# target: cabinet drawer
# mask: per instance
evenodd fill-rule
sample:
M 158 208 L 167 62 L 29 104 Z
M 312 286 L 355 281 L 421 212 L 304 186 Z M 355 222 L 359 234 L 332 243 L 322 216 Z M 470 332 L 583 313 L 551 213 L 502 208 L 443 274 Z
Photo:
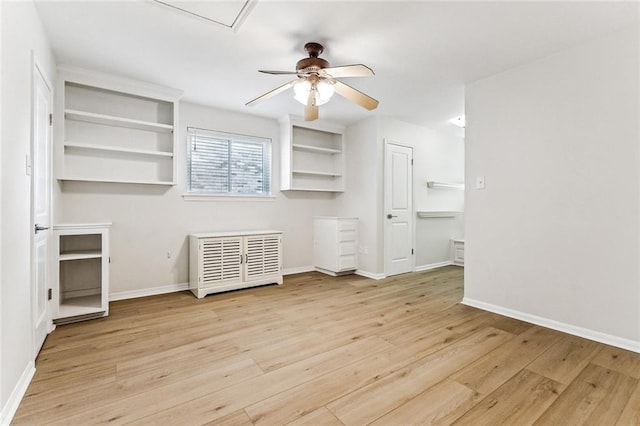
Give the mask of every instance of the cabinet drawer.
M 338 224 L 338 231 L 353 231 L 357 230 L 357 222 L 352 220 L 348 221 L 339 221 Z
M 354 230 L 345 230 L 343 231 L 339 231 L 338 234 L 338 240 L 339 242 L 343 242 L 356 241 L 356 231 Z
M 356 253 L 356 246 L 355 242 L 344 242 L 339 244 L 338 251 L 338 255 L 340 256 L 355 255 Z
M 354 255 L 348 255 L 346 256 L 340 256 L 338 260 L 339 271 L 349 270 L 357 268 L 356 267 L 356 256 Z

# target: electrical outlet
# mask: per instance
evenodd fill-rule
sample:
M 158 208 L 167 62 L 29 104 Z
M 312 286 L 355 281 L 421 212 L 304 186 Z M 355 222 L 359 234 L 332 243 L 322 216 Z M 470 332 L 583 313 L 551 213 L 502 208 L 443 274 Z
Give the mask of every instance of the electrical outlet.
M 171 259 L 172 255 L 173 254 L 169 251 L 168 250 L 166 254 L 167 258 L 167 259 Z

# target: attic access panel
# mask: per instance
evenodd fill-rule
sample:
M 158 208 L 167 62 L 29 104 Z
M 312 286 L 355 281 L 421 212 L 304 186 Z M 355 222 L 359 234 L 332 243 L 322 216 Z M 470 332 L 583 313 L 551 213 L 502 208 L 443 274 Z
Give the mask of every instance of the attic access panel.
M 220 26 L 237 31 L 240 26 L 257 0 L 237 0 L 215 1 L 169 0 L 152 0 L 159 4 L 177 12 L 208 21 Z

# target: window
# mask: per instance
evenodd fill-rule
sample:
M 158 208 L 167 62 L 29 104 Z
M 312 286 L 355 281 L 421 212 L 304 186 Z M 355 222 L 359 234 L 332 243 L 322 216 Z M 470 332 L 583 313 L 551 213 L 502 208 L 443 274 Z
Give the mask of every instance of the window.
M 188 193 L 193 194 L 266 196 L 271 194 L 271 139 L 225 133 L 193 128 L 188 128 Z

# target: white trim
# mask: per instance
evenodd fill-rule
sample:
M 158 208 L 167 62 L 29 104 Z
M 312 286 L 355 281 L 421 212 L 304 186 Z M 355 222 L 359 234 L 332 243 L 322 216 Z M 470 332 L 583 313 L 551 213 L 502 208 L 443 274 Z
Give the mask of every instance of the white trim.
M 461 301 L 462 304 L 474 307 L 524 321 L 580 337 L 632 351 L 640 354 L 640 342 L 584 328 L 538 316 L 522 312 L 465 297 Z
M 451 261 L 443 261 L 445 262 L 441 262 L 424 265 L 414 267 L 414 272 L 418 272 L 425 271 L 442 267 L 451 265 L 455 264 Z
M 376 280 L 380 280 L 386 278 L 386 276 L 383 272 L 378 274 L 358 269 L 358 270 L 355 271 L 355 274 L 358 275 L 368 278 Z
M 189 290 L 189 283 L 180 283 L 174 284 L 143 289 L 126 291 L 111 293 L 109 296 L 109 301 L 116 301 L 150 296 L 171 293 Z M 304 266 L 300 267 L 290 268 L 283 270 L 283 275 L 288 275 L 313 271 L 316 269 L 312 266 Z
M 9 425 L 18 409 L 20 404 L 35 373 L 35 361 L 30 361 L 27 365 L 16 385 L 10 395 L 5 405 L 0 413 L 0 425 Z
M 111 293 L 109 296 L 109 301 L 114 301 L 137 298 L 169 293 L 182 291 L 189 290 L 189 283 L 180 283 L 176 284 L 173 284 L 137 290 L 124 291 L 120 292 Z
M 184 201 L 207 201 L 218 202 L 222 201 L 229 202 L 227 201 L 236 202 L 257 202 L 274 201 L 277 197 L 274 195 L 242 195 L 230 194 L 226 195 L 214 194 L 206 194 L 186 193 L 182 195 Z
M 312 265 L 307 265 L 309 266 L 304 266 L 291 268 L 283 269 L 282 274 L 285 275 L 289 275 L 308 272 L 315 271 L 315 267 Z

